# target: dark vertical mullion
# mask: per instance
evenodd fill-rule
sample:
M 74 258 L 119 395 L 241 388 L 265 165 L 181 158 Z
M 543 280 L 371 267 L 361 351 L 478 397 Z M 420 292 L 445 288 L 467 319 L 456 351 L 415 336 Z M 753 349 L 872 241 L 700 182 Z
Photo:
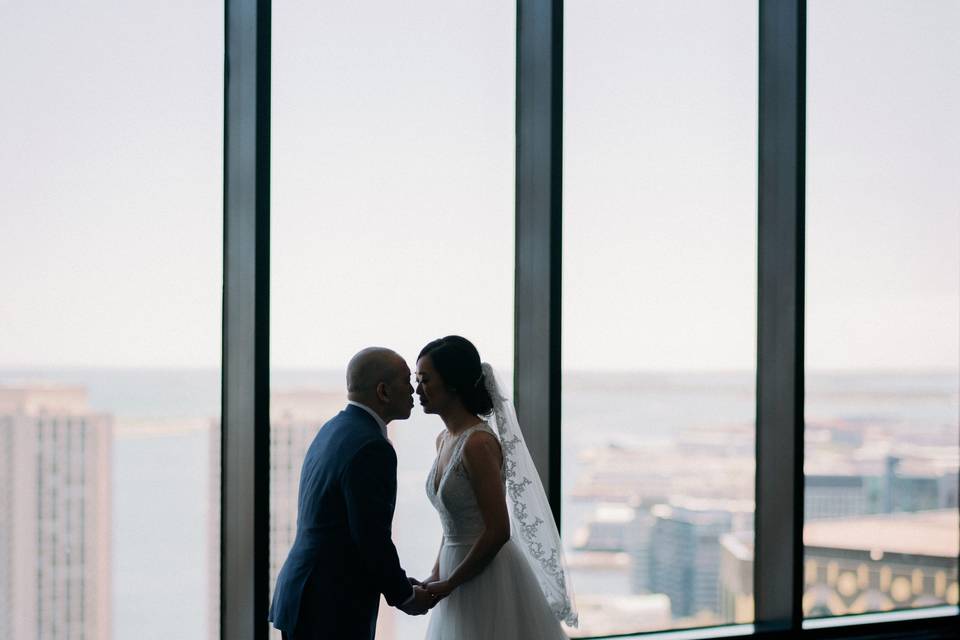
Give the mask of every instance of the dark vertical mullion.
M 799 629 L 802 622 L 803 555 L 803 413 L 804 391 L 803 355 L 804 315 L 805 77 L 805 0 L 759 0 L 759 127 L 758 188 L 759 240 L 756 492 L 756 532 L 754 585 L 757 629 Z
M 221 456 L 221 560 L 220 593 L 221 638 L 232 640 L 265 640 L 268 631 L 269 549 L 268 545 L 269 503 L 269 264 L 270 0 L 225 0 L 224 234 Z
M 547 491 L 558 526 L 560 521 L 560 420 L 562 204 L 562 36 L 563 0 L 517 0 L 516 121 L 516 236 L 515 307 L 515 398 L 524 436 Z

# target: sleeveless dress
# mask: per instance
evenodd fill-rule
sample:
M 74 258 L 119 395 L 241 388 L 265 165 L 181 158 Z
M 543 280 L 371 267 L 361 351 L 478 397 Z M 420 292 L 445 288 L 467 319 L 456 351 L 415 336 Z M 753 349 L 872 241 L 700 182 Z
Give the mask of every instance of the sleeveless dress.
M 567 636 L 551 609 L 527 560 L 511 537 L 480 574 L 455 589 L 432 609 L 426 640 L 566 640 Z M 440 516 L 444 537 L 439 556 L 439 579 L 446 579 L 466 556 L 484 529 L 484 523 L 462 457 L 464 446 L 471 435 L 481 430 L 495 436 L 487 423 L 481 423 L 455 436 L 443 433 L 443 441 L 453 438 L 450 460 L 439 481 L 439 487 L 435 492 L 439 454 L 427 478 L 426 489 L 428 497 Z M 501 471 L 501 482 L 505 481 Z

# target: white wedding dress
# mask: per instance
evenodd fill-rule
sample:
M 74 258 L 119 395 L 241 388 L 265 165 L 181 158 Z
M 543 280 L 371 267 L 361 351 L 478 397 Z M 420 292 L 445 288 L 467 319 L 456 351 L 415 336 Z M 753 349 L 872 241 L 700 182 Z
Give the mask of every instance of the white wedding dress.
M 566 640 L 567 636 L 550 605 L 527 558 L 518 545 L 517 532 L 513 531 L 510 539 L 481 573 L 456 588 L 433 608 L 426 638 L 430 640 Z M 464 447 L 471 434 L 481 431 L 497 435 L 485 422 L 454 436 L 444 432 L 443 438 L 454 438 L 450 460 L 437 485 L 438 463 L 436 459 L 426 481 L 426 493 L 440 515 L 444 536 L 439 556 L 439 579 L 446 579 L 467 555 L 472 545 L 484 530 L 484 523 L 462 457 Z M 502 482 L 507 480 L 502 471 Z

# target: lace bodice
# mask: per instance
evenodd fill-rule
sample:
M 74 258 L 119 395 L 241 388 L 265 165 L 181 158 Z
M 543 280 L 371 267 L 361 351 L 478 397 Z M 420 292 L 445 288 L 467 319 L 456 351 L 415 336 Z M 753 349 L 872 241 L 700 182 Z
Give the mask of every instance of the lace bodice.
M 465 541 L 473 539 L 481 535 L 484 529 L 484 523 L 463 459 L 463 450 L 471 434 L 481 431 L 497 436 L 486 423 L 481 423 L 455 436 L 443 433 L 441 443 L 446 442 L 452 438 L 452 450 L 448 464 L 443 471 L 436 492 L 439 459 L 439 451 L 427 479 L 426 492 L 429 499 L 439 513 L 444 535 L 448 539 Z M 506 480 L 501 470 L 501 481 Z

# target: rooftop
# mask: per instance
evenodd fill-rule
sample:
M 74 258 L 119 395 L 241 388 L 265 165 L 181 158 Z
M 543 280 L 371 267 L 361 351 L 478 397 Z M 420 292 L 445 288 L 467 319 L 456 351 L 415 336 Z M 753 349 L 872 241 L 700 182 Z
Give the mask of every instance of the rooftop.
M 0 414 L 40 415 L 49 414 L 81 414 L 89 411 L 87 393 L 86 389 L 82 386 L 53 383 L 32 383 L 24 385 L 8 386 L 0 386 Z
M 873 515 L 822 520 L 806 523 L 804 530 L 804 544 L 813 547 L 928 556 L 957 558 L 960 547 L 960 517 L 956 508 L 931 511 Z

